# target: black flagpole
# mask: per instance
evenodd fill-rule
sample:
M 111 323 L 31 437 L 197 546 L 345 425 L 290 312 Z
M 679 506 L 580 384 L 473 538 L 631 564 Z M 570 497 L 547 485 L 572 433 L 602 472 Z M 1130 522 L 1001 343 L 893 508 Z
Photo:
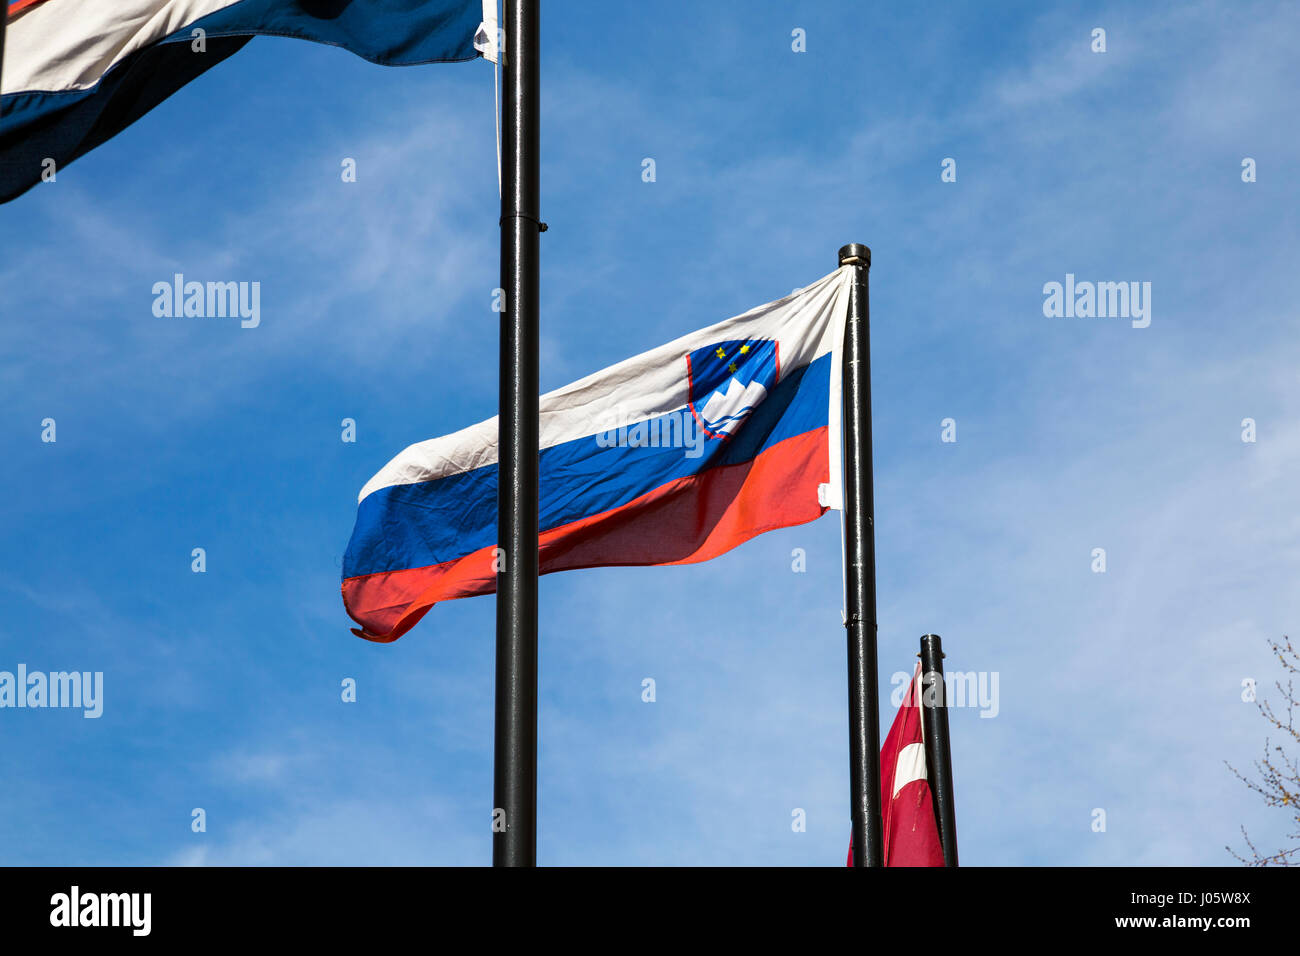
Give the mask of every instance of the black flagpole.
M 871 256 L 869 247 L 854 243 L 839 249 L 839 264 L 854 266 L 843 353 L 842 380 L 843 393 L 845 545 L 849 695 L 851 809 L 853 826 L 852 846 L 854 867 L 883 865 L 880 787 L 876 591 L 874 542 L 868 280 Z
M 920 638 L 920 654 L 922 665 L 922 712 L 925 741 L 926 761 L 945 864 L 949 867 L 957 867 L 958 861 L 948 716 L 945 694 L 942 645 L 940 635 L 928 634 Z
M 501 315 L 500 359 L 498 545 L 502 550 L 497 579 L 493 848 L 493 866 L 536 866 L 537 715 L 538 636 L 537 632 L 539 395 L 539 306 L 538 302 L 539 208 L 539 83 L 538 0 L 504 0 L 503 171 L 501 231 L 501 283 L 506 303 Z

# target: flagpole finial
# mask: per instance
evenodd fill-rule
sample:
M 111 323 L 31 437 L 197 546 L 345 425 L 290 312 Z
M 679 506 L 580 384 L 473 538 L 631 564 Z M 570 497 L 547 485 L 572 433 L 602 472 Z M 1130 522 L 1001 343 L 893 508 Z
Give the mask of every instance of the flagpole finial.
M 851 243 L 841 247 L 838 254 L 840 265 L 865 265 L 868 269 L 871 264 L 871 251 L 868 246 L 858 243 Z

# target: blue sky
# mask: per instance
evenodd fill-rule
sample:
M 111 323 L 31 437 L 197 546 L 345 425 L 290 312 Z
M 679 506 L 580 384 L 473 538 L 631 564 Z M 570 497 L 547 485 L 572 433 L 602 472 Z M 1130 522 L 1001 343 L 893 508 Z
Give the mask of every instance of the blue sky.
M 871 244 L 881 700 L 929 630 L 944 635 L 949 669 L 999 674 L 999 714 L 951 713 L 961 859 L 968 864 L 1225 864 L 1243 823 L 1262 848 L 1282 845 L 1289 819 L 1263 808 L 1227 770 L 1261 754 L 1265 727 L 1240 685 L 1278 676 L 1265 644 L 1300 621 L 1300 419 L 1297 250 L 1296 7 L 1284 4 L 932 4 L 667 2 L 649 7 L 547 3 L 543 21 L 542 383 L 547 389 L 803 286 L 832 270 L 841 243 Z M 0 710 L 0 861 L 16 864 L 484 864 L 491 858 L 493 599 L 441 604 L 394 646 L 373 646 L 350 635 L 337 586 L 359 488 L 399 449 L 495 414 L 498 240 L 491 67 L 483 62 L 390 70 L 309 42 L 259 38 L 131 128 L 0 211 L 1 669 L 104 671 L 104 712 Z M 840 617 L 839 523 L 833 514 L 695 567 L 568 572 L 541 580 L 540 862 L 547 864 L 842 864 L 848 831 L 845 649 Z M 261 282 L 262 323 L 155 318 L 151 286 L 173 276 Z M 1065 277 L 1152 283 L 1152 323 L 1044 317 L 1042 286 Z M 207 549 L 207 573 L 191 573 L 192 548 Z M 358 182 L 340 182 L 343 158 L 357 159 Z M 1242 158 L 1257 160 L 1258 182 L 1241 182 Z M 1107 53 L 1090 52 L 1093 28 L 1107 30 Z M 957 160 L 957 182 L 939 181 L 943 158 Z M 57 420 L 57 443 L 41 442 L 42 419 Z M 942 419 L 956 419 L 957 442 L 940 442 Z M 1241 442 L 1244 417 L 1257 420 L 1258 442 Z M 792 549 L 807 551 L 807 573 L 791 572 Z M 207 811 L 207 832 L 190 832 L 194 807 Z M 1095 547 L 1107 549 L 1107 573 L 1090 570 Z M 340 441 L 342 419 L 357 421 L 357 442 Z M 345 677 L 358 682 L 357 702 L 339 700 Z M 641 702 L 643 678 L 656 679 L 657 702 Z M 793 29 L 806 30 L 807 52 L 791 51 Z

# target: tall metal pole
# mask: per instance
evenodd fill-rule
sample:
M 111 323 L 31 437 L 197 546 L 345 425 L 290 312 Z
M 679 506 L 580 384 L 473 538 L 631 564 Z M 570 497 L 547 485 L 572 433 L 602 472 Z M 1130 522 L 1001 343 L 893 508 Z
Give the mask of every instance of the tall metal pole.
M 500 375 L 498 545 L 504 551 L 497 579 L 493 856 L 494 866 L 536 866 L 536 844 L 538 636 L 537 632 L 539 433 L 539 306 L 538 302 L 539 206 L 539 79 L 538 0 L 504 0 L 503 173 L 501 229 L 501 286 L 506 297 L 500 326 Z
M 958 861 L 948 716 L 945 692 L 942 645 L 940 635 L 928 634 L 920 638 L 920 655 L 922 663 L 922 713 L 927 767 L 945 866 L 956 868 Z
M 854 243 L 839 249 L 839 265 L 851 265 L 855 271 L 846 326 L 842 368 L 845 508 L 845 551 L 849 696 L 850 772 L 854 866 L 882 866 L 883 860 L 879 750 L 880 740 L 878 697 L 877 635 L 871 416 L 868 279 L 871 257 L 869 247 Z

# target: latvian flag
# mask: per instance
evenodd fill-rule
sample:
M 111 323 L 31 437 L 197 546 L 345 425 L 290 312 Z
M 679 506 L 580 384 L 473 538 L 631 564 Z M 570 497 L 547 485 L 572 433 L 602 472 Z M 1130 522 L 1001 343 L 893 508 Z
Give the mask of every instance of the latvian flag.
M 935 808 L 928 776 L 923 733 L 921 668 L 919 664 L 880 752 L 883 864 L 888 867 L 943 867 L 944 861 Z M 853 850 L 851 839 L 846 865 L 853 866 Z
M 0 202 L 11 200 L 39 182 L 53 163 L 56 170 L 116 134 L 196 77 L 239 50 L 255 34 L 295 37 L 338 46 L 381 65 L 401 65 L 468 60 L 478 55 L 473 41 L 486 5 L 480 0 L 51 0 L 0 0 L 8 5 L 0 93 Z
M 602 566 L 676 565 L 709 560 L 766 531 L 811 521 L 839 502 L 839 363 L 852 267 L 844 267 L 795 294 L 678 339 L 540 397 L 540 566 L 542 573 Z M 355 528 L 344 561 L 342 598 L 360 637 L 387 643 L 403 635 L 437 602 L 496 591 L 498 421 L 494 418 L 444 437 L 411 446 L 388 463 L 361 491 Z

